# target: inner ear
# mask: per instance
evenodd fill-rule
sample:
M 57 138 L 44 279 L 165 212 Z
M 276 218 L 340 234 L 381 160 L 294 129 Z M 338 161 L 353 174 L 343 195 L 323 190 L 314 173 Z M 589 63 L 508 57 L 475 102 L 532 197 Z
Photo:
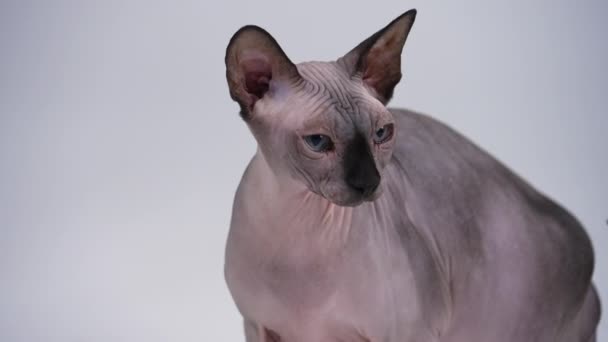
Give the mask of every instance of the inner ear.
M 255 100 L 262 98 L 269 88 L 270 81 L 272 78 L 272 69 L 269 63 L 265 60 L 261 58 L 250 58 L 242 61 L 240 66 L 243 70 L 246 91 L 257 98 Z

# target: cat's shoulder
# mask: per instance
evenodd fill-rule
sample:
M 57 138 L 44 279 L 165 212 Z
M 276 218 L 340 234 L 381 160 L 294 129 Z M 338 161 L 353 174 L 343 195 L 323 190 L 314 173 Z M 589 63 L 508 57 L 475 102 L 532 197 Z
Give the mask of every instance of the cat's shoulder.
M 396 155 L 406 154 L 410 156 L 417 156 L 424 159 L 430 158 L 440 162 L 453 161 L 456 156 L 470 163 L 486 168 L 503 168 L 502 164 L 489 153 L 468 137 L 444 122 L 428 114 L 404 108 L 388 108 L 394 117 L 397 133 L 399 135 L 395 150 Z
M 446 123 L 431 115 L 423 112 L 405 108 L 398 108 L 388 107 L 389 111 L 393 114 L 399 130 L 408 132 L 410 134 L 442 135 L 445 136 L 455 137 L 469 143 L 469 140 Z

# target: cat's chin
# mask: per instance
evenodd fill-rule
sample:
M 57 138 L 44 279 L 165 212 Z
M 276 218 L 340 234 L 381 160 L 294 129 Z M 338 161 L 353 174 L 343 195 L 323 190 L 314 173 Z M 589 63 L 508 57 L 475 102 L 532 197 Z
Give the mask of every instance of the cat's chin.
M 339 206 L 343 207 L 347 207 L 351 208 L 356 207 L 364 203 L 365 201 L 361 199 L 360 200 L 348 201 L 344 201 L 340 202 L 332 201 L 333 204 Z
M 381 191 L 379 191 L 367 197 L 358 196 L 354 196 L 350 198 L 344 199 L 335 200 L 325 197 L 328 201 L 335 205 L 343 207 L 356 207 L 365 203 L 372 202 L 379 198 L 381 195 Z
M 372 202 L 378 199 L 382 195 L 383 191 L 381 186 L 369 196 L 365 196 L 352 192 L 344 191 L 346 192 L 327 193 L 322 190 L 318 192 L 310 191 L 313 193 L 334 205 L 344 207 L 356 207 L 360 205 L 368 202 Z

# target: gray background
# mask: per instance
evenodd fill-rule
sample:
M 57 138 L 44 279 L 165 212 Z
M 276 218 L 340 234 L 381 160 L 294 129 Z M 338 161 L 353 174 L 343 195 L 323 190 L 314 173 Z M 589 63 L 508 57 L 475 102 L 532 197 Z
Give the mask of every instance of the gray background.
M 240 319 L 223 281 L 223 250 L 228 227 L 233 194 L 243 170 L 255 148 L 254 140 L 237 114 L 239 108 L 228 96 L 223 63 L 224 49 L 231 35 L 243 24 L 257 23 L 270 31 L 294 61 L 335 59 L 409 8 L 417 8 L 420 12 L 404 53 L 405 79 L 399 86 L 392 104 L 426 112 L 455 127 L 573 212 L 587 228 L 594 242 L 597 258 L 595 281 L 608 303 L 608 225 L 607 83 L 608 79 L 608 1 L 568 1 L 380 1 L 343 4 L 322 0 L 295 2 L 207 1 L 78 1 L 2 2 L 0 8 L 0 341 L 243 341 Z M 608 325 L 602 322 L 600 340 L 608 339 Z

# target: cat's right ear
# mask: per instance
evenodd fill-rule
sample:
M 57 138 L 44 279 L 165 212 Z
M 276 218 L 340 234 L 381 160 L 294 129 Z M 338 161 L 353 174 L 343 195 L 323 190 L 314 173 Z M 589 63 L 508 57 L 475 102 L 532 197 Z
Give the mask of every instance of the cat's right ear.
M 287 87 L 300 79 L 296 66 L 289 59 L 274 38 L 267 31 L 257 26 L 249 25 L 241 28 L 232 37 L 227 47 L 225 59 L 227 80 L 232 99 L 239 103 L 241 110 L 241 115 L 244 119 L 248 119 L 252 113 L 256 102 L 266 96 L 271 96 L 282 87 Z

